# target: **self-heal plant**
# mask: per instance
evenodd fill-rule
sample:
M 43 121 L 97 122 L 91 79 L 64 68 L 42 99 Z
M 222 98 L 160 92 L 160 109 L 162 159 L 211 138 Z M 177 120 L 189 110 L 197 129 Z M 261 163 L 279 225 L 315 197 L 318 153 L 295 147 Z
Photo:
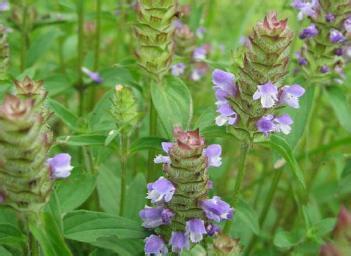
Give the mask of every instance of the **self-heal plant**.
M 286 85 L 282 86 L 282 81 L 285 77 L 287 73 L 287 67 L 289 60 L 288 55 L 292 38 L 292 34 L 287 25 L 287 20 L 278 20 L 275 13 L 270 13 L 265 17 L 264 21 L 257 24 L 250 35 L 244 49 L 244 54 L 242 62 L 238 66 L 239 71 L 236 78 L 232 73 L 217 69 L 213 72 L 212 81 L 214 85 L 218 115 L 215 122 L 219 126 L 228 125 L 233 133 L 240 139 L 248 141 L 252 141 L 256 133 L 262 133 L 267 136 L 273 132 L 282 132 L 286 134 L 290 132 L 293 121 L 287 114 L 282 115 L 278 115 L 277 111 L 286 105 L 295 108 L 299 108 L 299 98 L 304 94 L 305 90 L 299 85 Z
M 144 228 L 154 228 L 157 235 L 153 234 L 145 240 L 145 252 L 148 256 L 150 254 L 165 255 L 170 250 L 164 245 L 169 244 L 171 252 L 178 253 L 191 248 L 191 245 L 201 242 L 206 235 L 211 236 L 215 235 L 220 231 L 219 227 L 215 224 L 232 218 L 234 210 L 225 202 L 220 197 L 216 196 L 209 198 L 208 193 L 212 187 L 212 183 L 209 179 L 207 170 L 211 167 L 217 167 L 221 165 L 221 146 L 217 144 L 206 146 L 204 139 L 200 135 L 198 130 L 186 132 L 180 129 L 174 129 L 175 142 L 162 142 L 162 149 L 168 156 L 159 156 L 155 158 L 155 162 L 163 164 L 164 175 L 154 182 L 147 185 L 148 193 L 147 198 L 151 200 L 153 207 L 147 206 L 140 212 L 140 216 L 143 221 Z M 163 157 L 165 161 L 158 161 Z
M 52 141 L 52 134 L 47 124 L 49 114 L 44 105 L 47 94 L 43 88 L 43 81 L 33 81 L 27 77 L 22 81 L 15 81 L 16 91 L 16 96 L 8 94 L 0 107 L 0 192 L 3 198 L 2 204 L 8 205 L 21 212 L 38 212 L 49 200 L 54 180 L 57 178 L 63 178 L 68 177 L 73 167 L 70 164 L 70 156 L 66 154 L 62 155 L 58 155 L 53 158 L 48 159 L 48 151 Z
M 3 80 L 6 76 L 9 60 L 9 48 L 7 40 L 7 35 L 6 28 L 2 25 L 0 23 L 0 80 Z
M 343 55 L 346 48 L 350 41 L 350 28 L 351 6 L 350 1 L 346 0 L 316 0 L 310 1 L 294 0 L 292 6 L 299 11 L 298 17 L 301 20 L 305 18 L 310 24 L 300 33 L 300 37 L 304 42 L 303 48 L 299 51 L 298 62 L 305 77 L 309 84 L 330 85 L 333 80 L 342 81 L 343 77 L 343 70 L 345 61 Z

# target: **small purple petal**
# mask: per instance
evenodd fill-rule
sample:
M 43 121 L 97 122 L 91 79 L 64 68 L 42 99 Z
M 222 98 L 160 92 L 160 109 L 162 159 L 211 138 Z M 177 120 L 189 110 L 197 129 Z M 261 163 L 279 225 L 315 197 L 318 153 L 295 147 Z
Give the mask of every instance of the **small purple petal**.
M 173 143 L 169 142 L 162 142 L 161 144 L 162 148 L 165 153 L 169 153 L 170 148 L 173 146 Z
M 259 132 L 261 132 L 266 136 L 268 136 L 271 132 L 275 131 L 275 126 L 273 120 L 274 116 L 270 115 L 266 115 L 268 116 L 264 116 L 261 118 L 256 122 L 256 126 Z
M 323 65 L 320 69 L 320 72 L 324 74 L 329 72 L 330 70 L 328 66 L 327 65 Z
M 170 224 L 171 221 L 174 216 L 174 215 L 169 209 L 165 209 L 161 207 L 154 208 L 146 206 L 146 207 L 138 213 L 140 217 L 143 221 L 143 226 L 146 228 L 155 228 L 159 226 L 164 225 Z
M 193 53 L 193 59 L 196 61 L 202 61 L 206 59 L 207 55 L 207 50 L 205 46 L 201 46 L 201 47 L 196 48 Z
M 345 37 L 342 32 L 339 31 L 335 29 L 333 29 L 330 31 L 329 38 L 332 43 L 339 43 L 344 41 L 345 39 Z
M 327 14 L 326 14 L 325 18 L 326 22 L 331 23 L 335 21 L 335 15 L 331 14 L 333 13 L 329 13 Z
M 261 85 L 258 86 L 256 91 L 253 96 L 253 99 L 256 100 L 261 99 L 261 104 L 263 108 L 269 108 L 273 107 L 275 103 L 278 99 L 277 97 L 278 95 L 278 90 L 276 86 L 273 83 L 269 82 L 268 83 Z
M 277 132 L 281 132 L 287 135 L 288 134 L 291 132 L 291 125 L 293 124 L 293 120 L 292 119 L 288 114 L 284 114 L 284 115 L 277 117 L 274 120 L 275 124 L 275 128 Z
M 299 0 L 294 0 L 292 5 L 295 9 L 299 10 L 298 19 L 301 20 L 306 16 L 307 17 L 314 17 L 317 15 L 317 11 L 319 4 L 318 0 L 307 1 Z
M 190 248 L 190 244 L 189 239 L 183 232 L 175 232 L 173 231 L 171 236 L 169 244 L 172 246 L 172 252 L 179 253 L 181 253 L 184 249 L 188 250 Z
M 298 64 L 302 66 L 307 65 L 308 63 L 307 59 L 303 57 L 302 53 L 299 51 L 297 53 L 296 51 L 296 55 L 295 53 L 297 60 Z
M 203 238 L 203 235 L 208 233 L 207 232 L 206 229 L 204 225 L 204 221 L 200 219 L 192 219 L 186 222 L 186 235 L 190 237 L 191 242 L 196 243 L 200 242 Z
M 186 67 L 184 63 L 176 63 L 178 64 L 174 64 L 171 68 L 171 72 L 173 76 L 180 76 L 184 74 L 185 70 Z
M 232 218 L 234 209 L 230 207 L 231 206 L 219 198 L 221 197 L 215 196 L 211 199 L 207 199 L 202 201 L 201 203 L 201 207 L 205 213 L 208 219 L 213 220 L 217 222 L 220 222 L 224 220 L 228 220 Z
M 166 245 L 162 238 L 156 235 L 151 235 L 145 239 L 145 245 L 144 249 L 145 253 L 147 256 L 156 255 L 166 255 L 168 254 L 168 250 Z
M 47 162 L 50 168 L 52 178 L 56 179 L 61 178 L 65 178 L 69 177 L 73 168 L 73 166 L 71 166 L 71 157 L 70 155 L 65 153 L 60 153 L 62 154 L 58 154 L 52 158 L 48 158 Z
M 171 160 L 169 156 L 157 155 L 154 159 L 154 163 L 157 164 L 170 164 L 171 162 Z
M 92 80 L 96 83 L 99 84 L 103 82 L 103 80 L 100 75 L 99 73 L 90 71 L 88 68 L 84 67 L 82 67 L 82 72 L 85 74 Z
M 0 12 L 9 11 L 10 9 L 10 5 L 8 0 L 3 0 L 5 1 L 0 2 Z
M 211 236 L 217 235 L 220 231 L 220 227 L 214 224 L 208 224 L 206 228 L 207 232 L 208 235 Z
M 305 89 L 299 85 L 297 84 L 296 84 L 289 86 L 285 86 L 281 89 L 279 97 L 279 102 L 281 105 L 285 104 L 291 107 L 295 108 L 299 108 L 299 97 L 303 96 L 305 92 Z
M 152 203 L 156 203 L 161 202 L 163 201 L 168 202 L 172 199 L 173 195 L 175 192 L 175 188 L 173 184 L 169 181 L 163 177 L 160 177 L 158 180 L 153 183 L 149 184 L 148 185 L 148 194 L 147 198 L 151 200 Z
M 299 37 L 301 38 L 299 39 L 309 39 L 314 37 L 319 34 L 319 32 L 315 24 L 312 24 L 306 28 L 301 32 Z
M 221 166 L 222 162 L 221 153 L 222 155 L 222 150 L 221 145 L 217 144 L 212 144 L 205 149 L 205 154 L 208 160 L 208 167 L 217 167 Z
M 215 69 L 212 74 L 212 81 L 215 86 L 216 89 L 219 89 L 226 93 L 226 96 L 224 97 L 235 97 L 237 93 L 237 88 L 235 84 L 235 76 L 231 73 L 223 71 L 224 70 Z
M 344 22 L 344 27 L 347 32 L 347 33 L 351 33 L 351 16 L 347 18 Z

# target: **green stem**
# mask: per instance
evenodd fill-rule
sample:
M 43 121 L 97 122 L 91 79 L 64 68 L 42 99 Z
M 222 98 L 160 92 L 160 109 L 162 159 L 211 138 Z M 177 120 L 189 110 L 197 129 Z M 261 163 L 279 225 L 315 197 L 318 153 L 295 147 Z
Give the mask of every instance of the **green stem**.
M 259 217 L 259 224 L 260 228 L 262 228 L 265 221 L 272 202 L 279 183 L 282 174 L 282 170 L 274 170 L 274 174 L 271 186 L 266 198 L 265 199 L 264 206 L 262 211 Z M 255 244 L 257 240 L 257 236 L 254 234 L 246 250 L 245 255 L 249 255 Z
M 29 44 L 28 32 L 27 17 L 28 17 L 27 13 L 28 7 L 24 0 L 23 2 L 22 18 L 21 31 L 21 37 L 22 41 L 21 48 L 20 69 L 23 73 L 24 69 L 25 71 L 27 52 Z
M 82 116 L 84 112 L 84 98 L 85 90 L 83 82 L 83 75 L 82 70 L 84 54 L 84 0 L 79 0 L 78 3 L 77 9 L 78 21 L 78 36 L 77 53 L 78 51 L 77 70 L 78 80 L 77 87 L 79 95 L 79 116 Z
M 250 144 L 252 143 L 244 142 L 241 146 L 240 154 L 240 158 L 238 174 L 235 185 L 231 203 L 231 206 L 235 208 L 236 205 L 240 194 L 240 191 L 241 185 L 245 175 L 245 171 L 247 156 L 251 145 Z M 223 232 L 226 234 L 230 232 L 233 220 L 226 222 Z
M 128 153 L 128 137 L 125 132 L 122 132 L 120 136 L 120 156 L 121 170 L 120 174 L 121 180 L 121 191 L 120 206 L 120 210 L 119 215 L 123 217 L 124 211 L 126 192 L 126 183 L 127 173 Z
M 157 135 L 157 112 L 154 106 L 151 96 L 150 97 L 150 118 L 149 135 L 152 137 Z M 148 162 L 147 177 L 147 181 L 152 181 L 155 175 L 154 174 L 154 164 L 153 160 L 155 156 L 155 150 L 150 150 L 148 156 Z
M 29 252 L 28 256 L 40 256 L 40 249 L 39 244 L 34 237 L 30 231 L 28 235 L 28 240 Z

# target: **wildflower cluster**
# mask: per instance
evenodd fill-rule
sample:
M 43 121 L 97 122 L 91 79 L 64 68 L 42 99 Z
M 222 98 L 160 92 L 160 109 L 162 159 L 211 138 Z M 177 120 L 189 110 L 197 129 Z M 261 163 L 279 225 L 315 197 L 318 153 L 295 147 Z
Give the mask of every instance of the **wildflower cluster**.
M 52 158 L 48 159 L 47 154 L 52 141 L 52 134 L 46 122 L 49 116 L 48 112 L 44 107 L 44 103 L 47 94 L 43 88 L 43 81 L 33 81 L 27 77 L 22 81 L 15 81 L 16 89 L 16 96 L 12 95 L 7 95 L 2 105 L 0 105 L 0 191 L 1 203 L 12 207 L 19 211 L 29 211 L 36 212 L 48 201 L 53 184 L 54 179 L 68 177 L 73 167 L 70 164 L 70 156 L 67 154 L 60 154 Z
M 255 26 L 244 47 L 244 55 L 242 63 L 239 64 L 239 70 L 237 78 L 231 73 L 216 69 L 213 73 L 212 79 L 214 86 L 218 116 L 216 118 L 216 124 L 219 126 L 228 125 L 234 127 L 233 132 L 241 139 L 245 138 L 248 139 L 253 137 L 255 133 L 262 133 L 267 136 L 273 132 L 281 132 L 285 134 L 290 133 L 293 121 L 288 114 L 276 115 L 277 110 L 285 106 L 289 106 L 295 108 L 299 108 L 299 98 L 304 94 L 305 90 L 298 84 L 281 86 L 281 80 L 285 78 L 287 71 L 289 47 L 292 39 L 292 34 L 287 26 L 287 20 L 278 20 L 275 13 L 271 13 L 265 17 L 264 22 L 260 22 Z
M 298 16 L 299 20 L 308 19 L 309 25 L 301 31 L 299 38 L 304 40 L 304 44 L 300 51 L 296 53 L 297 61 L 303 71 L 305 76 L 309 79 L 317 80 L 319 84 L 330 84 L 331 79 L 343 80 L 344 74 L 345 56 L 349 47 L 351 31 L 351 6 L 349 0 L 314 0 L 310 1 L 294 0 L 292 6 L 299 11 Z
M 0 24 L 0 80 L 4 79 L 6 75 L 9 59 L 9 49 L 7 41 L 6 28 Z
M 207 74 L 209 70 L 209 65 L 205 62 L 211 50 L 211 45 L 203 43 L 206 31 L 204 27 L 200 27 L 193 32 L 187 24 L 187 15 L 190 7 L 186 5 L 180 7 L 180 11 L 182 17 L 174 21 L 173 25 L 175 29 L 174 38 L 176 54 L 180 56 L 185 60 L 183 62 L 179 62 L 172 65 L 171 70 L 172 75 L 177 76 L 188 76 L 193 81 L 199 81 Z
M 219 227 L 215 224 L 232 218 L 233 214 L 233 208 L 219 197 L 208 198 L 208 192 L 213 186 L 208 176 L 208 167 L 217 167 L 221 165 L 221 146 L 216 144 L 206 147 L 204 139 L 199 134 L 199 130 L 186 132 L 180 129 L 175 129 L 175 143 L 166 142 L 162 143 L 162 147 L 167 156 L 158 155 L 155 159 L 155 163 L 163 163 L 164 176 L 147 186 L 148 192 L 147 198 L 150 199 L 153 206 L 147 206 L 139 212 L 145 228 L 155 229 L 155 233 L 145 239 L 145 253 L 148 255 L 166 255 L 168 251 L 167 242 L 171 247 L 172 252 L 178 253 L 191 247 L 191 244 L 199 243 L 207 235 L 212 236 L 220 232 Z

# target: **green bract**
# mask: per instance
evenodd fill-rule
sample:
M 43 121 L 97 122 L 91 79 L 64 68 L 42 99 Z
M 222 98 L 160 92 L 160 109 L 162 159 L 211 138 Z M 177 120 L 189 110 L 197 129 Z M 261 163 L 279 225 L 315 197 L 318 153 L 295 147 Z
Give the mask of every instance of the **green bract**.
M 48 149 L 52 140 L 51 132 L 46 125 L 47 114 L 42 109 L 46 94 L 42 88 L 42 82 L 33 81 L 26 77 L 23 81 L 16 81 L 17 92 L 17 96 L 7 95 L 3 103 L 0 107 L 0 191 L 5 199 L 4 204 L 8 205 L 19 211 L 27 211 L 36 212 L 48 201 L 53 182 L 50 176 L 49 168 L 46 162 Z

